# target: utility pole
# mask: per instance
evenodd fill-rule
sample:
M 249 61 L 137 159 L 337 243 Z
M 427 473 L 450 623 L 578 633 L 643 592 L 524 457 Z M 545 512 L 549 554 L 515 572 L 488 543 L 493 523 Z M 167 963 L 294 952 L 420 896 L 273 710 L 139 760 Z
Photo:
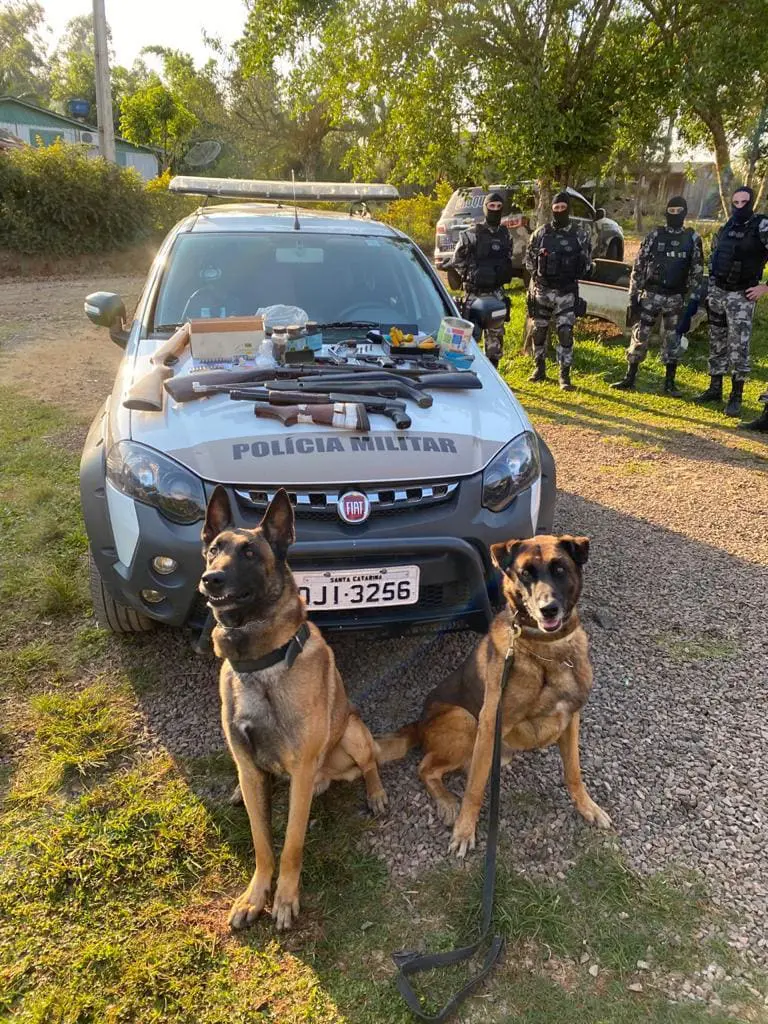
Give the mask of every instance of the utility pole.
M 111 84 L 109 67 L 107 29 L 104 0 L 93 0 L 93 22 L 95 45 L 96 93 L 100 155 L 110 162 L 116 163 L 116 159 L 111 94 Z

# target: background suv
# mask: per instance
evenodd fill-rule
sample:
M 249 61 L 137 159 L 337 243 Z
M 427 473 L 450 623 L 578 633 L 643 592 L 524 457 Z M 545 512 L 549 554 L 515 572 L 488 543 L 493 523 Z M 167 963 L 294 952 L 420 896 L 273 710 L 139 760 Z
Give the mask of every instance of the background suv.
M 523 277 L 523 259 L 528 240 L 534 229 L 536 221 L 537 189 L 534 182 L 520 182 L 512 185 L 492 185 L 487 189 L 477 186 L 461 188 L 454 191 L 436 225 L 434 259 L 437 270 L 444 270 L 455 248 L 462 230 L 483 218 L 483 200 L 489 191 L 499 191 L 504 197 L 503 221 L 509 229 L 513 244 L 513 267 L 515 276 Z M 571 215 L 592 237 L 593 257 L 621 261 L 624 255 L 624 235 L 619 223 L 605 216 L 605 209 L 595 207 L 578 191 L 569 187 L 565 190 L 571 195 Z

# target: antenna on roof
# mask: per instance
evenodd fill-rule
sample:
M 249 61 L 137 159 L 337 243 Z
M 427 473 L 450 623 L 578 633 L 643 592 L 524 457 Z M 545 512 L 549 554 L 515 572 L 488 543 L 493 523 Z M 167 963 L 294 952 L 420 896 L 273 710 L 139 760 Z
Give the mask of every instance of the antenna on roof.
M 291 172 L 293 189 L 294 207 L 294 230 L 300 230 L 300 226 L 298 218 L 298 212 L 296 202 L 295 172 L 292 168 Z

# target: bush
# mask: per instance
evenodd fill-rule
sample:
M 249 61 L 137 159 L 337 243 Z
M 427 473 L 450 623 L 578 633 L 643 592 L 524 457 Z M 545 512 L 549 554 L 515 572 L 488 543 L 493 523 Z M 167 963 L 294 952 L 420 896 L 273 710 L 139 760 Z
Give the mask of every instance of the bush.
M 147 236 L 150 229 L 149 202 L 140 176 L 132 169 L 119 168 L 101 158 L 89 159 L 79 147 L 58 142 L 49 147 L 39 148 L 27 147 L 0 155 L 0 237 L 3 247 L 24 254 L 72 255 L 123 249 L 135 244 Z
M 202 197 L 175 194 L 168 191 L 168 186 L 172 177 L 171 172 L 167 170 L 162 174 L 147 183 L 145 189 L 150 211 L 150 226 L 153 233 L 160 235 L 164 235 L 180 220 L 191 213 L 201 205 Z
M 430 254 L 434 249 L 435 225 L 453 191 L 450 183 L 440 182 L 431 196 L 424 194 L 391 202 L 385 212 L 377 216 L 378 219 L 404 232 L 421 248 Z

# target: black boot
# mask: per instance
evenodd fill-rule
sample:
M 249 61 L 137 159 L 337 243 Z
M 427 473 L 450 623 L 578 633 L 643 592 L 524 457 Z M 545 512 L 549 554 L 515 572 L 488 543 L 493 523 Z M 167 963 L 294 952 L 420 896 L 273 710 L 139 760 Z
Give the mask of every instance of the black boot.
M 709 388 L 694 399 L 698 402 L 721 401 L 723 397 L 723 375 L 711 375 Z
M 542 355 L 535 358 L 535 369 L 528 379 L 532 382 L 540 382 L 546 380 L 546 357 Z
M 754 420 L 744 423 L 738 424 L 739 428 L 752 431 L 768 433 L 768 405 L 766 405 L 759 417 Z
M 738 417 L 741 412 L 744 385 L 744 381 L 738 380 L 732 377 L 732 382 L 731 391 L 728 402 L 724 411 L 725 415 L 731 417 Z
M 677 362 L 666 363 L 666 378 L 663 388 L 663 392 L 673 398 L 682 398 L 682 392 L 676 387 L 675 380 L 677 366 Z
M 610 385 L 614 389 L 629 391 L 636 390 L 635 380 L 638 372 L 639 363 L 635 362 L 628 362 L 626 374 L 622 379 Z
M 570 375 L 570 366 L 565 366 L 561 365 L 559 368 L 559 386 L 562 391 L 571 391 L 575 390 L 574 386 L 571 384 Z

